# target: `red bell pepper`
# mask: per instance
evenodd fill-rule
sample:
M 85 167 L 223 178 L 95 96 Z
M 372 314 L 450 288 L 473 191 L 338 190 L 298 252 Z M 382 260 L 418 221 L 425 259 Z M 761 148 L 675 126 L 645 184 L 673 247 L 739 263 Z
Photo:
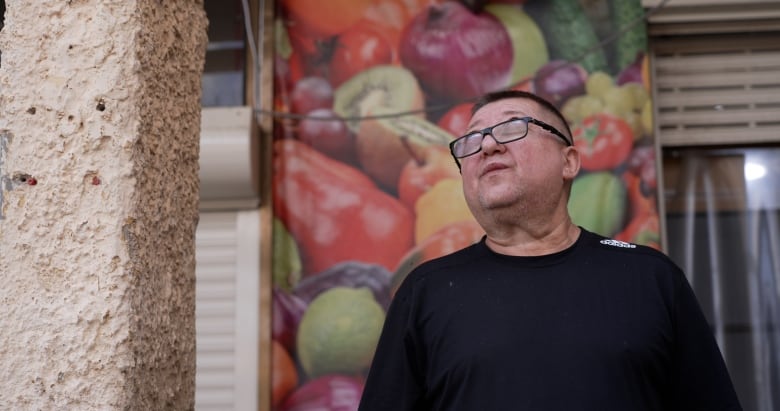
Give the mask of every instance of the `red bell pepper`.
M 645 245 L 658 249 L 660 249 L 660 236 L 659 219 L 658 214 L 644 213 L 634 217 L 629 223 L 623 231 L 615 235 L 616 240 Z
M 307 145 L 295 140 L 285 139 L 274 142 L 273 209 L 300 247 L 304 276 L 318 273 L 342 261 L 353 260 L 382 265 L 392 271 L 400 259 L 413 245 L 414 222 L 412 212 L 398 200 L 377 188 L 371 179 L 357 169 L 323 155 Z

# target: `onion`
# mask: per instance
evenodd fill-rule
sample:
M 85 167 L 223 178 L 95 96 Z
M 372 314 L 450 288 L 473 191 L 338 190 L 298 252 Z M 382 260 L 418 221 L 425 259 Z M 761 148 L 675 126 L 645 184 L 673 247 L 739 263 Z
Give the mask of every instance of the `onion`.
M 536 73 L 534 79 L 534 88 L 537 94 L 555 105 L 559 107 L 567 100 L 571 97 L 584 94 L 587 77 L 587 72 L 578 64 L 562 60 L 553 60 L 542 66 Z
M 643 83 L 642 72 L 643 53 L 639 53 L 635 61 L 630 64 L 623 69 L 618 75 L 616 79 L 616 85 L 622 85 L 627 83 L 634 82 L 641 84 Z
M 474 98 L 486 92 L 507 87 L 511 74 L 514 53 L 511 39 L 502 24 L 489 13 L 474 14 L 458 2 L 450 1 L 432 5 L 418 14 L 407 26 L 402 34 L 399 54 L 403 65 L 412 71 L 429 97 L 435 100 L 462 99 Z
M 272 338 L 280 343 L 290 352 L 294 352 L 298 325 L 307 307 L 306 302 L 294 295 L 281 290 L 275 287 L 272 292 Z
M 293 290 L 294 295 L 306 304 L 310 303 L 321 293 L 334 287 L 367 288 L 371 290 L 378 303 L 387 309 L 390 303 L 390 279 L 393 275 L 381 265 L 365 263 L 357 261 L 344 261 L 334 265 L 327 269 L 300 281 Z

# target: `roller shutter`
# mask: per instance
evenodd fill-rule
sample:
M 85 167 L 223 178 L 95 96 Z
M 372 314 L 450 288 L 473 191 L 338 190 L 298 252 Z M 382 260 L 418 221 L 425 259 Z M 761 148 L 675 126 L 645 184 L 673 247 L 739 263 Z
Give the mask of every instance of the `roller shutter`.
M 197 355 L 195 409 L 203 411 L 254 410 L 258 408 L 259 330 L 259 280 L 260 210 L 243 211 L 202 213 L 196 235 L 196 313 Z

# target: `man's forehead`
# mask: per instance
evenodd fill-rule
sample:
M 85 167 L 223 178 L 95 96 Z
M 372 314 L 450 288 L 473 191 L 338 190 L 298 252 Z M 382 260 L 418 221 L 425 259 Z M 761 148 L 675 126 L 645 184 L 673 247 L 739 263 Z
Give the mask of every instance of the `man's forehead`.
M 532 116 L 528 110 L 513 103 L 512 107 L 506 107 L 497 112 L 491 111 L 491 107 L 487 105 L 475 113 L 469 124 L 468 129 L 473 129 L 477 127 L 488 127 L 498 122 L 506 120 L 512 117 L 519 117 Z

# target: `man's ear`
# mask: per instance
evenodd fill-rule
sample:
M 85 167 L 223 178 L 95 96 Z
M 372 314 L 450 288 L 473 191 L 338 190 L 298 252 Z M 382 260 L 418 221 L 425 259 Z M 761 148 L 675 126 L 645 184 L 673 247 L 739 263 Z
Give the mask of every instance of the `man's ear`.
M 564 162 L 563 175 L 564 179 L 568 180 L 572 180 L 576 177 L 580 170 L 581 161 L 579 152 L 577 148 L 573 146 L 568 146 L 563 150 Z

